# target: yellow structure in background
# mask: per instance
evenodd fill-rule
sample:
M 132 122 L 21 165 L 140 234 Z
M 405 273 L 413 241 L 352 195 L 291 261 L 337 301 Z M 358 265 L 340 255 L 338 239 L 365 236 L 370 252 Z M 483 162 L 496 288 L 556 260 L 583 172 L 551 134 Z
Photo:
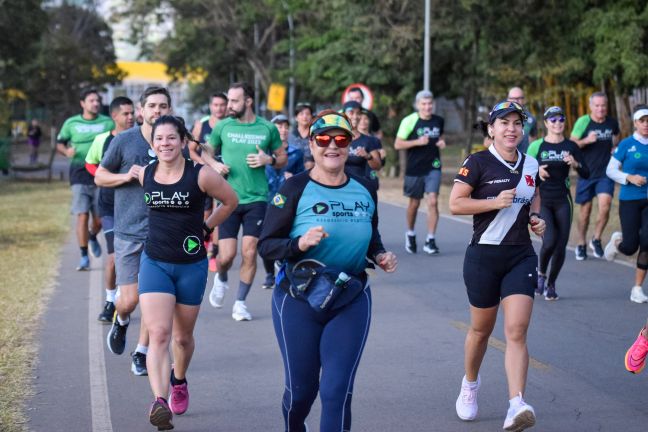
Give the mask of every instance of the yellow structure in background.
M 267 109 L 271 111 L 283 111 L 285 104 L 286 90 L 286 86 L 276 83 L 272 83 L 269 88 L 268 95 Z
M 164 63 L 156 62 L 117 61 L 117 66 L 127 74 L 124 80 L 134 81 L 157 82 L 168 84 L 175 78 L 167 73 L 167 67 Z M 185 79 L 178 81 L 187 81 L 193 84 L 199 83 L 203 81 L 205 77 L 205 73 L 201 70 L 196 70 L 188 75 Z

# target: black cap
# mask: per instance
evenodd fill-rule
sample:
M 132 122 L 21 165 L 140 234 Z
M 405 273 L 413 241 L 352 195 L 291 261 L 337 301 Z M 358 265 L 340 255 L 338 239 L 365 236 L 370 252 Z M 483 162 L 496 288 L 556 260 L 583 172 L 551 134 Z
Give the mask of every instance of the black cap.
M 346 112 L 350 110 L 357 109 L 362 110 L 362 106 L 359 102 L 355 101 L 348 101 L 343 104 L 342 111 L 346 113 Z
M 516 102 L 505 100 L 495 104 L 493 108 L 489 114 L 489 124 L 493 124 L 497 118 L 502 118 L 511 113 L 515 113 L 519 114 L 523 122 L 527 120 L 527 115 L 522 106 Z
M 543 115 L 544 119 L 548 119 L 554 117 L 560 116 L 564 116 L 564 112 L 562 108 L 558 106 L 552 106 L 548 108 L 547 108 Z

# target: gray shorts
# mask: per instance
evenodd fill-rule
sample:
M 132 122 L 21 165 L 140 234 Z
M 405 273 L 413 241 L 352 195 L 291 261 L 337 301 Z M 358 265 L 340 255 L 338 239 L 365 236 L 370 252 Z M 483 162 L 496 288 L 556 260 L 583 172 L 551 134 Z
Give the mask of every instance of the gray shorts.
M 140 258 L 144 248 L 144 242 L 139 242 L 126 240 L 116 237 L 114 239 L 116 279 L 117 286 L 134 284 L 138 282 L 138 277 L 140 266 Z
M 424 176 L 405 176 L 403 188 L 405 196 L 416 199 L 422 199 L 425 193 L 439 193 L 441 182 L 441 170 L 434 169 Z
M 72 201 L 71 212 L 75 215 L 92 212 L 94 216 L 97 215 L 98 203 L 98 189 L 95 185 L 77 184 L 71 184 L 72 194 Z

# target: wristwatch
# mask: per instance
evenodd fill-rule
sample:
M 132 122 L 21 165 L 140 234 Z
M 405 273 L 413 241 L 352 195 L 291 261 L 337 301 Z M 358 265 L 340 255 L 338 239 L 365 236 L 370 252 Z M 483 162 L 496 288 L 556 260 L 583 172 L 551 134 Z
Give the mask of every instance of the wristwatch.
M 274 166 L 276 164 L 277 160 L 276 156 L 275 154 L 271 154 L 270 156 L 272 160 L 271 159 L 271 164 L 269 165 Z

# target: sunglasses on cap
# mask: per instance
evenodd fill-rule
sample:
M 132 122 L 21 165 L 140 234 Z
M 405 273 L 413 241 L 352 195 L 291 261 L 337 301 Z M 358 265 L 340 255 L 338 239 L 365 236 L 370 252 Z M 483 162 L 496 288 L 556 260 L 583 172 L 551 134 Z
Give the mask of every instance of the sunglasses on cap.
M 349 136 L 345 135 L 329 136 L 331 135 L 315 135 L 314 138 L 315 142 L 318 147 L 327 148 L 333 141 L 338 148 L 344 148 L 348 147 L 351 142 L 351 138 Z
M 563 116 L 555 116 L 547 119 L 549 122 L 554 123 L 558 122 L 563 123 L 565 122 L 565 117 Z
M 523 111 L 523 107 L 519 104 L 516 102 L 508 101 L 504 101 L 494 106 L 491 112 L 494 112 L 506 109 L 513 108 L 520 111 Z

